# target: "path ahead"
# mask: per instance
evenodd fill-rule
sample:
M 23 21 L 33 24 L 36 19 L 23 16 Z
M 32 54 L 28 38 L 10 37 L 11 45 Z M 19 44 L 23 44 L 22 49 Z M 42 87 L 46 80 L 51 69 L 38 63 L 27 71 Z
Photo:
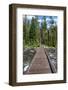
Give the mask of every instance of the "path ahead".
M 44 48 L 42 46 L 41 48 L 37 48 L 37 51 L 33 59 L 29 68 L 27 72 L 27 74 L 34 74 L 47 73 L 51 73 L 51 71 L 48 61 L 47 57 L 44 51 Z

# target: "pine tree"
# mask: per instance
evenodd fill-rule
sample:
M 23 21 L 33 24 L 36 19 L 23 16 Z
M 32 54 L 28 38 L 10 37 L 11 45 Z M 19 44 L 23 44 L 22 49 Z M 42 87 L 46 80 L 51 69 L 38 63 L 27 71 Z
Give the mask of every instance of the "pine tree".
M 23 19 L 23 42 L 25 47 L 27 45 L 28 47 L 29 43 L 29 35 L 30 23 L 28 19 L 27 20 L 27 15 L 25 15 Z
M 56 36 L 57 32 L 57 25 L 54 25 L 55 22 L 54 21 L 53 16 L 50 16 L 50 28 L 49 35 L 48 35 L 50 39 L 49 40 L 49 46 L 55 47 L 56 45 L 56 40 L 57 34 Z
M 36 39 L 36 28 L 35 21 L 34 17 L 32 17 L 30 30 L 29 33 L 30 44 L 33 45 L 35 43 Z
M 26 38 L 27 29 L 27 25 L 26 27 L 27 23 L 27 18 L 26 14 L 23 18 L 23 39 L 24 47 L 26 45 L 27 37 Z
M 35 16 L 35 20 L 36 30 L 36 46 L 40 46 L 40 28 L 38 20 L 38 16 Z
M 46 20 L 46 16 L 43 16 L 42 29 L 41 34 L 42 32 L 42 44 L 46 45 L 46 35 L 45 37 L 47 27 Z

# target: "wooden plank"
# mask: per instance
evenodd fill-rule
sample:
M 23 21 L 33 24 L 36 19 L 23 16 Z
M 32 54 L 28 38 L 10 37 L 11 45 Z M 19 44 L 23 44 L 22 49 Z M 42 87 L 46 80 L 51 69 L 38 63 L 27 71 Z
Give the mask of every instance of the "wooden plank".
M 38 74 L 47 73 L 51 73 L 51 71 L 47 57 L 44 51 L 44 48 L 42 47 L 38 48 L 37 49 L 36 51 L 37 51 L 35 56 L 34 57 L 30 66 L 27 72 L 25 73 L 28 74 Z

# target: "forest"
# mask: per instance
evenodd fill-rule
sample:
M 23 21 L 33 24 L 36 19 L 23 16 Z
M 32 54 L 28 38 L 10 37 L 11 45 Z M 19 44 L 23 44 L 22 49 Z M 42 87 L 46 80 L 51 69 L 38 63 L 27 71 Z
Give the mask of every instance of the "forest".
M 33 16 L 32 15 L 30 20 L 29 17 L 31 16 L 28 15 L 24 15 L 23 18 L 23 40 L 24 48 L 28 48 L 41 47 L 41 46 L 46 47 L 56 47 L 57 43 L 57 21 L 54 19 L 58 17 L 54 16 Z M 48 17 L 49 20 L 47 20 Z M 41 18 L 41 22 L 40 20 Z
M 35 55 L 38 59 L 39 58 L 38 60 L 39 60 L 38 63 L 41 63 L 39 62 L 40 60 L 41 59 L 44 61 L 43 59 L 45 56 L 43 58 L 43 56 L 41 50 L 46 54 L 45 55 L 47 54 L 45 52 L 46 52 L 47 50 L 48 54 L 47 55 L 51 63 L 51 65 L 54 69 L 54 72 L 58 71 L 57 70 L 57 49 L 56 51 L 57 45 L 57 16 L 41 16 L 33 15 L 35 16 L 28 15 L 24 15 L 23 18 L 23 73 L 25 74 L 29 74 L 27 73 L 28 71 L 32 61 L 35 57 L 34 57 Z M 37 52 L 41 53 L 39 54 L 42 55 L 40 59 Z

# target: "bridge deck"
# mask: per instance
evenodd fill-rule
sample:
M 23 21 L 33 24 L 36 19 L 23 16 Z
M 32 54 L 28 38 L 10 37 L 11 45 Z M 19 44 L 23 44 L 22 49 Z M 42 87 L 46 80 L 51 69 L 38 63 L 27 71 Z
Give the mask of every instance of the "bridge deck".
M 29 74 L 38 74 L 47 73 L 51 73 L 51 71 L 47 57 L 44 51 L 44 49 L 45 48 L 41 47 L 36 49 L 37 51 L 33 59 L 29 68 L 26 73 Z

